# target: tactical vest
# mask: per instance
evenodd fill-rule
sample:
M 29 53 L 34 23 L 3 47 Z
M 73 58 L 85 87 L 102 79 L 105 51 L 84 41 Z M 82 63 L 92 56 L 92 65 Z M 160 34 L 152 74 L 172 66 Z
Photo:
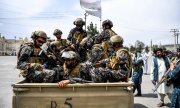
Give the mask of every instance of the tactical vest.
M 33 43 L 27 43 L 22 45 L 21 44 L 19 51 L 18 52 L 17 59 L 18 61 L 22 50 L 22 49 L 28 46 L 31 48 L 31 52 L 30 57 L 28 63 L 38 63 L 42 64 L 45 62 L 38 56 L 41 50 L 40 48 L 35 48 L 33 45 Z M 21 70 L 20 68 L 20 72 L 19 76 L 22 75 L 23 77 L 27 77 L 26 76 L 28 72 L 27 70 Z
M 105 29 L 107 30 L 103 31 L 102 36 L 104 37 L 108 37 L 109 39 L 105 41 L 102 40 L 102 46 L 105 52 L 107 52 L 108 48 L 110 47 L 108 42 L 111 37 L 115 35 L 118 35 L 111 29 Z
M 128 75 L 129 79 L 132 75 L 132 59 L 130 54 L 128 50 L 124 48 L 120 47 L 114 50 L 118 50 L 115 52 L 122 52 L 122 51 L 127 53 L 128 55 L 128 57 L 125 61 L 126 65 L 129 70 Z
M 74 69 L 69 69 L 65 66 L 67 65 L 63 65 L 64 75 L 68 77 L 78 77 L 81 66 L 79 63 Z
M 116 56 L 112 56 L 110 59 L 110 61 L 108 65 L 109 68 L 113 70 L 118 70 L 119 68 L 119 60 L 116 59 Z
M 56 47 L 65 46 L 66 46 L 66 40 L 64 39 L 60 39 L 62 40 L 56 40 L 51 43 L 51 45 L 55 45 Z
M 17 60 L 19 60 L 20 55 L 23 48 L 29 46 L 33 49 L 33 44 L 34 43 L 31 42 L 27 43 L 21 44 L 17 54 Z
M 85 36 L 86 35 L 85 32 L 83 32 L 75 31 L 73 34 L 73 36 L 71 40 L 72 43 L 75 44 L 80 44 L 80 43 Z
M 43 64 L 44 62 L 44 61 L 39 55 L 39 54 L 41 50 L 40 48 L 35 48 L 34 47 L 33 52 L 30 57 L 29 62 L 30 63 L 38 63 Z
M 110 37 L 115 36 L 113 35 L 118 35 L 111 29 L 106 29 L 105 31 L 109 32 Z

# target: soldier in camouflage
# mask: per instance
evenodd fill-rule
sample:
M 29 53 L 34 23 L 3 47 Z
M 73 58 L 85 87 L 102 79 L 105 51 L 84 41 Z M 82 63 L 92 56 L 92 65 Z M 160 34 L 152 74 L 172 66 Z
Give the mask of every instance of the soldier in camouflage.
M 58 84 L 60 88 L 64 87 L 68 84 L 70 83 L 74 83 L 77 82 L 73 79 L 76 78 L 80 78 L 87 81 L 90 81 L 98 83 L 107 82 L 107 81 L 112 82 L 120 81 L 124 76 L 123 74 L 119 73 L 119 71 L 112 71 L 111 69 L 104 67 L 100 67 L 96 68 L 94 64 L 96 61 L 101 60 L 105 53 L 104 54 L 103 48 L 99 48 L 99 45 L 97 45 L 92 48 L 92 53 L 90 57 L 87 62 L 83 63 L 79 63 L 78 64 L 76 56 L 77 57 L 76 53 L 72 51 L 64 52 L 63 52 L 62 56 L 65 60 L 65 62 L 59 75 L 60 79 L 59 77 L 60 81 L 59 80 Z
M 74 24 L 76 27 L 72 29 L 71 30 L 67 38 L 72 44 L 79 45 L 79 44 L 82 40 L 83 38 L 87 37 L 87 34 L 85 30 L 83 30 L 83 25 L 84 27 L 85 23 L 82 18 L 77 18 L 74 22 Z
M 118 34 L 116 33 L 112 30 L 113 24 L 111 20 L 107 19 L 108 20 L 104 20 L 102 24 L 103 31 L 100 33 L 100 35 L 95 38 L 95 43 L 98 44 L 102 44 L 103 47 L 105 51 L 107 51 L 108 43 L 109 39 L 113 36 Z
M 51 47 L 54 47 L 55 50 L 59 52 L 63 50 L 63 49 L 69 45 L 69 43 L 66 39 L 62 39 L 61 37 L 62 35 L 62 31 L 58 29 L 55 29 L 53 33 L 54 36 L 56 36 L 56 40 L 52 42 L 51 43 Z
M 99 83 L 104 82 L 115 82 L 122 81 L 122 78 L 123 80 L 125 76 L 122 72 L 121 74 L 122 71 L 117 70 L 113 70 L 105 66 L 107 65 L 100 61 L 104 61 L 102 60 L 107 59 L 107 57 L 104 51 L 104 50 L 100 44 L 96 44 L 94 45 L 93 45 L 89 58 L 86 62 L 82 64 L 81 73 L 81 74 L 86 77 L 83 77 L 87 80 L 91 80 L 91 81 Z M 99 66 L 100 65 L 102 66 Z
M 77 18 L 74 22 L 74 24 L 76 27 L 70 30 L 70 32 L 67 38 L 67 40 L 69 40 L 71 44 L 71 50 L 72 50 L 78 53 L 79 55 L 82 59 L 81 61 L 83 62 L 85 60 L 84 56 L 84 52 L 81 48 L 80 46 L 80 42 L 81 42 L 83 38 L 87 37 L 87 33 L 84 29 L 83 31 L 83 25 L 84 27 L 85 23 L 82 18 Z
M 55 55 L 60 55 L 58 56 L 59 58 L 57 59 L 56 60 L 56 64 L 59 65 L 63 65 L 63 61 L 61 57 L 60 57 L 61 55 L 61 51 L 62 51 L 70 45 L 70 42 L 68 40 L 64 39 L 61 38 L 62 35 L 62 31 L 58 29 L 55 29 L 53 33 L 54 36 L 56 36 L 56 40 L 50 43 L 50 49 L 49 47 L 50 52 L 54 51 L 52 52 L 57 54 Z M 57 60 L 60 59 L 62 60 Z
M 40 55 L 41 51 L 42 51 L 40 47 L 45 43 L 47 38 L 48 38 L 45 32 L 43 31 L 36 31 L 32 33 L 31 37 L 33 41 L 20 46 L 22 47 L 20 49 L 20 50 L 18 54 L 17 69 L 20 69 L 20 74 L 24 77 L 25 77 L 27 82 L 39 82 L 37 83 L 46 82 L 53 82 L 55 72 L 52 70 L 44 69 L 43 64 L 47 61 L 42 57 Z
M 88 57 L 88 60 L 86 62 L 82 63 L 81 73 L 83 74 L 84 78 L 84 79 L 89 80 L 96 82 L 104 82 L 102 78 L 104 78 L 101 75 L 102 72 L 103 74 L 102 70 L 104 70 L 104 73 L 106 69 L 105 68 L 103 69 L 104 68 L 100 69 L 97 65 L 96 67 L 97 64 L 96 63 L 101 60 L 106 59 L 107 57 L 101 45 L 100 44 L 96 44 L 92 46 L 90 53 Z M 108 72 L 107 70 L 106 72 Z M 100 70 L 102 71 L 99 71 Z
M 58 76 L 56 77 L 59 77 L 59 81 L 58 84 L 60 88 L 61 86 L 61 88 L 66 86 L 66 85 L 70 83 L 72 83 L 76 82 L 71 79 L 75 77 L 76 77 L 80 78 L 81 74 L 80 76 L 80 70 L 81 66 L 78 61 L 79 58 L 77 54 L 75 53 L 77 52 L 71 51 L 64 51 L 62 54 L 62 58 L 64 59 L 64 63 L 62 67 L 61 65 L 61 71 L 60 69 Z
M 121 81 L 128 81 L 128 77 L 131 77 L 132 64 L 132 60 L 130 55 L 128 51 L 128 50 L 123 47 L 123 40 L 119 35 L 115 35 L 110 38 L 110 42 L 109 46 L 110 45 L 107 51 L 108 59 L 104 60 L 103 60 L 100 62 L 107 65 L 105 66 L 111 69 L 111 70 L 115 70 L 121 72 L 119 73 L 123 73 L 126 77 Z

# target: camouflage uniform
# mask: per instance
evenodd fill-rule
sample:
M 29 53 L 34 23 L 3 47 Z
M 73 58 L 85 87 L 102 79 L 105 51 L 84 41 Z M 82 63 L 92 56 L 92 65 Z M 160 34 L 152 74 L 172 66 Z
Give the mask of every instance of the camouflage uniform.
M 132 63 L 131 57 L 127 49 L 124 48 L 122 44 L 123 44 L 123 40 L 120 36 L 116 35 L 112 36 L 110 39 L 111 45 L 108 50 L 107 53 L 107 54 L 109 58 L 106 60 L 103 61 L 107 64 L 105 65 L 112 70 L 115 70 L 120 72 L 126 76 L 126 78 L 120 80 L 124 81 L 128 81 L 128 77 L 131 77 Z
M 84 56 L 81 56 L 81 61 L 83 62 L 87 60 L 89 55 L 91 51 L 91 49 L 94 43 L 92 42 L 94 42 L 93 37 L 92 39 L 89 35 L 88 37 L 86 37 L 80 42 L 79 51 L 83 52 L 82 55 Z
M 74 21 L 74 25 L 76 25 L 76 27 L 72 29 L 71 30 L 67 38 L 67 40 L 69 40 L 73 47 L 73 49 L 71 46 L 71 50 L 72 50 L 78 53 L 78 55 L 82 58 L 81 61 L 81 62 L 85 61 L 85 60 L 84 56 L 86 51 L 85 52 L 83 48 L 81 48 L 80 43 L 83 39 L 83 38 L 87 37 L 87 33 L 84 29 L 83 31 L 83 25 L 84 27 L 85 23 L 82 18 L 78 18 Z
M 48 51 L 55 54 L 55 55 L 59 55 L 55 57 L 57 57 L 59 58 L 55 60 L 57 61 L 55 61 L 57 65 L 63 65 L 63 61 L 64 62 L 61 57 L 61 50 L 62 52 L 65 48 L 69 47 L 70 43 L 69 41 L 65 39 L 61 39 L 62 31 L 58 29 L 55 29 L 53 33 L 54 37 L 55 35 L 57 39 L 54 41 L 50 43 L 50 48 L 49 46 Z
M 54 37 L 55 35 L 57 39 L 55 41 L 51 42 L 51 46 L 56 48 L 55 49 L 55 50 L 60 51 L 62 50 L 69 45 L 69 41 L 68 41 L 65 39 L 61 39 L 62 31 L 58 29 L 55 29 L 53 33 Z
M 106 56 L 102 47 L 100 44 L 95 44 L 92 48 L 92 50 L 89 57 L 88 61 L 86 61 L 86 62 L 82 64 L 81 73 L 84 73 L 84 75 L 86 79 L 87 80 L 91 80 L 95 82 L 114 82 L 123 81 L 121 80 L 125 77 L 122 72 L 121 74 L 122 71 L 117 70 L 113 70 L 105 66 L 103 62 L 100 61 L 108 58 L 106 57 L 108 56 Z M 102 66 L 99 66 L 100 65 Z
M 24 77 L 25 77 L 28 82 L 39 82 L 37 83 L 46 82 L 52 82 L 54 78 L 53 77 L 53 76 L 55 72 L 52 70 L 45 69 L 43 68 L 43 64 L 44 64 L 46 60 L 42 57 L 39 55 L 42 50 L 40 49 L 40 45 L 39 47 L 35 47 L 35 45 L 37 46 L 35 42 L 40 38 L 47 39 L 46 33 L 42 31 L 34 31 L 31 37 L 34 41 L 34 42 L 23 44 L 25 45 L 22 45 L 18 54 L 18 57 L 17 68 L 20 69 L 20 74 Z
M 109 39 L 113 36 L 118 34 L 116 33 L 111 29 L 113 26 L 112 20 L 111 22 L 109 19 L 104 21 L 103 22 L 102 24 L 103 30 L 100 34 L 100 35 L 95 38 L 95 43 L 98 44 L 102 44 L 103 49 L 104 47 L 105 52 L 106 52 L 109 46 L 108 43 Z
M 84 31 L 82 27 L 83 27 L 84 24 L 85 26 L 85 22 L 81 19 L 83 18 L 78 18 L 74 21 L 74 25 L 76 25 L 76 27 L 72 29 L 71 30 L 67 38 L 72 44 L 78 44 L 79 46 L 79 44 L 82 40 L 83 38 L 87 37 L 87 35 L 86 31 Z
M 64 51 L 62 54 L 62 58 L 63 58 L 65 62 L 64 62 L 63 66 L 60 66 L 60 68 L 58 72 L 56 74 L 55 82 L 57 82 L 65 80 L 70 80 L 71 82 L 69 83 L 73 83 L 76 82 L 71 79 L 76 78 L 81 78 L 82 75 L 81 75 L 80 71 L 81 65 L 78 61 L 78 59 L 79 59 L 77 54 L 75 53 L 77 52 L 71 51 Z
M 90 59 L 84 63 L 72 62 L 74 63 L 68 66 L 66 63 L 61 67 L 62 71 L 61 69 L 59 76 L 59 81 L 67 80 L 67 79 L 71 81 L 70 83 L 74 83 L 73 78 L 80 78 L 86 80 L 100 83 L 101 82 L 105 82 L 109 81 L 111 82 L 120 81 L 120 77 L 121 79 L 123 75 L 121 73 L 113 71 L 107 68 L 100 67 L 95 69 L 94 62 L 97 62 L 93 59 Z M 66 60 L 67 59 L 72 59 L 73 61 L 74 57 L 73 54 L 76 55 L 76 53 L 72 51 L 67 51 L 69 52 L 63 52 L 62 57 L 65 58 L 65 62 Z M 101 58 L 102 55 L 101 55 L 100 54 L 95 56 L 100 56 L 101 57 L 94 57 L 96 58 Z M 92 56 L 94 56 L 93 53 Z M 97 60 L 99 59 L 95 59 Z

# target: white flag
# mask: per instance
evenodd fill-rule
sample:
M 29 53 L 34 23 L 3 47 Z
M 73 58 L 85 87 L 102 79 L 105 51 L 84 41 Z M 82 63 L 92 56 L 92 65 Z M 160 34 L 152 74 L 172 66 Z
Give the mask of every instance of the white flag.
M 101 18 L 101 0 L 80 0 L 81 7 L 89 14 L 97 17 Z
M 101 20 L 101 10 L 93 11 L 84 10 L 87 12 L 85 13 L 87 13 L 94 16 L 99 17 Z

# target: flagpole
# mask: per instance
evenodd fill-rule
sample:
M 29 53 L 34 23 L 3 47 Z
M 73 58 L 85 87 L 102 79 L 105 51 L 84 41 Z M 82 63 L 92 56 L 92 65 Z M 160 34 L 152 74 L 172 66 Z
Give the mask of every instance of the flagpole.
M 101 17 L 100 20 L 100 33 L 102 31 L 101 22 Z
M 88 13 L 85 12 L 84 16 L 85 14 L 85 32 L 86 30 L 86 21 Z
M 100 32 L 102 32 L 102 26 L 101 26 L 101 21 L 103 20 L 101 19 L 102 18 L 102 14 L 100 13 Z M 100 12 L 102 12 L 102 9 L 100 9 Z M 101 3 L 101 0 L 100 0 L 100 3 Z M 101 5 L 101 4 L 100 5 Z

